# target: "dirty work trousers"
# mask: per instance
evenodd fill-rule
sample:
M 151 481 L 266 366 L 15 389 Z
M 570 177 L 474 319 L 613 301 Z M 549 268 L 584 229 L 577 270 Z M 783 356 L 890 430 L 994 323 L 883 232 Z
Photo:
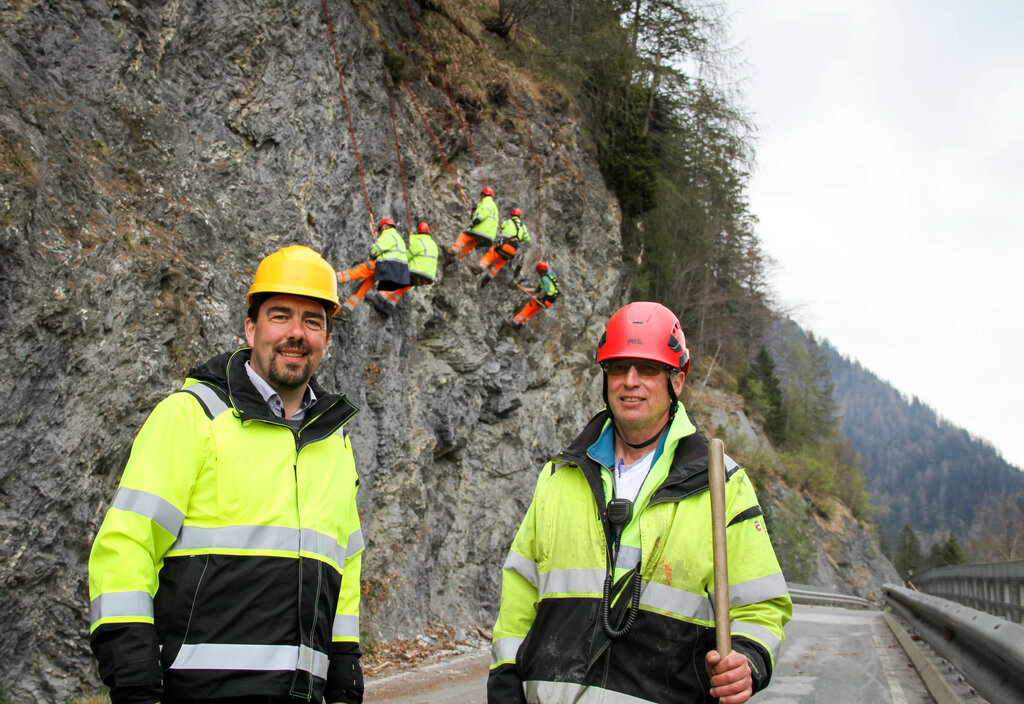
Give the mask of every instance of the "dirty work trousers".
M 541 299 L 540 301 L 536 300 L 530 300 L 517 315 L 513 318 L 513 322 L 523 324 L 530 320 L 543 307 L 550 308 L 554 302 Z
M 461 233 L 450 249 L 455 254 L 457 259 L 460 260 L 479 244 L 490 244 L 494 239 L 484 235 L 480 235 L 474 234 L 474 231 L 467 231 Z
M 396 305 L 404 294 L 412 287 L 417 286 L 432 284 L 434 279 L 414 274 L 410 274 L 411 281 L 410 285 L 396 290 L 388 291 L 379 291 L 379 297 L 392 305 Z
M 360 280 L 363 282 L 358 290 L 346 299 L 343 304 L 351 311 L 355 309 L 363 299 L 374 283 L 375 261 L 371 260 L 360 264 L 354 268 L 340 271 L 336 274 L 340 283 L 345 283 Z
M 499 271 L 516 255 L 517 249 L 510 242 L 506 242 L 499 247 L 494 245 L 480 260 L 479 265 L 484 270 L 492 277 L 496 276 Z

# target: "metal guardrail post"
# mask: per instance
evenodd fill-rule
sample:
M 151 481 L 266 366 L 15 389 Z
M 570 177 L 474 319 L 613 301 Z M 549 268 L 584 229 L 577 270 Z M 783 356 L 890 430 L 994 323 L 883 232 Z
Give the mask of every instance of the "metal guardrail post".
M 953 602 L 893 585 L 884 585 L 884 589 L 894 610 L 910 623 L 933 649 L 955 665 L 981 695 L 992 702 L 1024 702 L 1024 627 Z

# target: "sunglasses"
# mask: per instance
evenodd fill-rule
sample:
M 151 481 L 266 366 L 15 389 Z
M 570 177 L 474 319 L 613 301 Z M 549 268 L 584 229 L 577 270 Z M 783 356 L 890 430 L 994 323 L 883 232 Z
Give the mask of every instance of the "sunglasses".
M 671 368 L 663 363 L 639 360 L 619 359 L 614 359 L 600 363 L 606 374 L 611 377 L 618 377 L 627 375 L 631 367 L 635 368 L 639 376 L 643 378 L 650 378 L 658 376 L 663 373 L 671 371 Z

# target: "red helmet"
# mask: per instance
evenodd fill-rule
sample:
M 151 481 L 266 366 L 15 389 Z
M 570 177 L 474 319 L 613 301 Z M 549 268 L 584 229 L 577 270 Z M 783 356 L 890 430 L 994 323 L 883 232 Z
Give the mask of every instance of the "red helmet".
M 537 263 L 536 270 L 538 273 L 550 270 L 549 269 L 549 265 L 544 261 L 542 260 Z
M 689 366 L 689 355 L 679 320 L 667 307 L 655 302 L 634 302 L 622 307 L 611 316 L 599 343 L 596 358 L 598 363 L 615 358 L 628 358 L 645 359 L 660 362 L 686 373 Z
M 378 233 L 386 227 L 395 227 L 395 223 L 392 219 L 388 218 L 384 218 L 379 221 L 378 226 Z
M 417 233 L 424 234 L 429 234 L 430 230 L 428 224 L 425 222 L 420 222 L 417 227 Z
M 483 196 L 494 196 L 494 192 L 492 188 L 488 186 L 486 186 L 482 189 L 481 194 Z
M 516 217 L 520 217 L 522 216 L 522 212 L 520 208 L 516 207 L 516 208 L 511 209 L 510 216 Z

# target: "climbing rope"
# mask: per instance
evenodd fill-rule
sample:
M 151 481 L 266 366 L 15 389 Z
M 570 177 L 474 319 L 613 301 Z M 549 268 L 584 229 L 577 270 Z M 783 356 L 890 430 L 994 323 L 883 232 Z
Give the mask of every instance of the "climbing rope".
M 537 167 L 537 200 L 536 204 L 537 222 L 537 240 L 540 259 L 543 260 L 543 251 L 541 221 L 542 203 L 542 166 L 532 135 L 530 128 L 523 111 L 513 95 L 509 92 L 509 96 L 518 112 L 523 123 Z
M 408 227 L 407 232 L 412 233 L 412 221 L 409 206 L 404 168 L 398 135 L 392 93 L 393 85 L 389 78 L 386 82 L 386 89 L 388 94 L 389 104 L 397 157 L 399 168 Z
M 376 236 L 373 219 L 373 214 L 367 190 L 364 173 L 358 149 L 351 112 L 345 89 L 341 68 L 326 0 L 322 0 L 322 2 L 339 80 L 351 138 L 368 218 L 368 223 L 371 237 L 375 242 Z
M 407 80 L 403 80 L 404 85 L 413 103 L 445 166 L 450 176 L 455 184 L 457 190 L 464 203 L 467 207 L 471 207 L 472 204 L 463 189 L 440 144 L 418 102 Z
M 471 133 L 443 76 L 438 72 L 439 79 L 453 110 L 466 138 L 468 146 L 477 169 L 482 186 L 486 186 L 487 182 L 473 143 Z M 439 65 L 433 54 L 425 35 L 414 13 L 409 0 L 405 0 L 406 7 L 413 22 L 417 29 L 424 47 L 433 64 Z

